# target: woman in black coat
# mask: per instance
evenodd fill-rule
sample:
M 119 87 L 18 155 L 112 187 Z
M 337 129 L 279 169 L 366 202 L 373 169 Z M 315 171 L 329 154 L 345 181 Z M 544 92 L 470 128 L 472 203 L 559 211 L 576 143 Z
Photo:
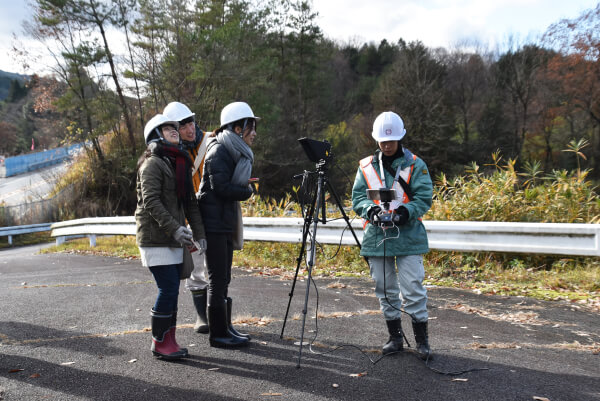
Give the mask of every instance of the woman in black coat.
M 234 249 L 241 249 L 242 233 L 243 229 L 240 202 L 249 198 L 253 191 L 249 183 L 254 156 L 250 148 L 256 136 L 256 123 L 258 119 L 247 104 L 243 102 L 236 102 L 228 105 L 221 111 L 221 125 L 215 137 L 208 142 L 203 175 L 198 197 L 207 240 L 206 261 L 209 279 L 208 298 L 209 341 L 212 347 L 235 347 L 247 344 L 250 336 L 236 331 L 231 324 L 232 301 L 228 294 L 228 289 L 231 278 L 231 268 Z

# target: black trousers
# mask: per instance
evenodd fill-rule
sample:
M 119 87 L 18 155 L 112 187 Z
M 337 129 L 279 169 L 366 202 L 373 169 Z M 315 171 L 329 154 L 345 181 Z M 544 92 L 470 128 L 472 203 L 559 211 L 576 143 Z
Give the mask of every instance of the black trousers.
M 232 235 L 229 233 L 206 233 L 207 244 L 206 261 L 209 282 L 208 289 L 208 305 L 224 305 L 228 293 L 228 289 L 231 279 L 231 272 L 233 253 Z

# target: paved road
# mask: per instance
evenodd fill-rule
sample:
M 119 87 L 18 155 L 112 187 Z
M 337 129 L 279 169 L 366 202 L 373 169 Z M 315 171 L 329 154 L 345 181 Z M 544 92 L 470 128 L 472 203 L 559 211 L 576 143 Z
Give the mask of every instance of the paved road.
M 311 286 L 305 340 L 316 338 L 312 347 L 305 346 L 297 369 L 302 310 L 306 282 L 298 280 L 283 339 L 280 337 L 291 281 L 237 269 L 233 278 L 234 320 L 250 323 L 244 328 L 254 336 L 250 347 L 237 351 L 209 348 L 206 336 L 193 333 L 193 313 L 190 293 L 181 289 L 178 341 L 190 349 L 191 358 L 181 362 L 155 361 L 150 352 L 149 311 L 157 291 L 149 273 L 135 260 L 68 254 L 36 255 L 36 246 L 0 251 L 0 400 L 240 400 L 532 400 L 539 396 L 552 400 L 600 400 L 600 320 L 597 312 L 581 309 L 574 304 L 537 301 L 525 298 L 486 296 L 445 288 L 430 288 L 430 338 L 436 358 L 427 366 L 409 352 L 381 358 L 378 351 L 386 339 L 385 326 L 372 293 L 372 283 L 366 279 L 315 279 L 318 295 Z M 412 345 L 412 331 L 406 321 L 404 325 Z M 319 316 L 314 318 L 317 299 Z
M 66 171 L 68 164 L 66 161 L 46 168 L 9 177 L 0 177 L 0 203 L 4 203 L 7 206 L 12 206 L 28 202 L 37 201 L 46 198 L 48 194 L 54 186 L 58 178 Z

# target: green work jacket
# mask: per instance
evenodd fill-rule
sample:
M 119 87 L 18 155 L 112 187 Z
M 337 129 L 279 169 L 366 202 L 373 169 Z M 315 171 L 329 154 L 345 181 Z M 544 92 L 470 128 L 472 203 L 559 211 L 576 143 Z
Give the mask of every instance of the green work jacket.
M 385 231 L 380 227 L 367 222 L 365 226 L 360 255 L 363 256 L 395 256 L 423 254 L 429 251 L 427 235 L 425 228 L 420 218 L 430 209 L 432 203 L 433 185 L 426 163 L 418 157 L 414 158 L 412 153 L 404 148 L 404 155 L 395 159 L 392 163 L 392 167 L 395 171 L 399 165 L 401 169 L 413 166 L 408 184 L 412 193 L 412 199 L 403 205 L 409 211 L 409 219 L 406 224 L 398 227 L 387 228 Z M 366 190 L 369 188 L 360 166 L 356 175 L 352 191 L 353 210 L 366 221 L 369 209 L 377 204 L 367 198 Z M 394 178 L 388 171 L 384 170 L 386 188 L 391 188 Z M 379 162 L 376 154 L 372 159 L 373 166 L 379 177 L 380 173 Z M 385 243 L 381 242 L 384 238 L 389 238 Z

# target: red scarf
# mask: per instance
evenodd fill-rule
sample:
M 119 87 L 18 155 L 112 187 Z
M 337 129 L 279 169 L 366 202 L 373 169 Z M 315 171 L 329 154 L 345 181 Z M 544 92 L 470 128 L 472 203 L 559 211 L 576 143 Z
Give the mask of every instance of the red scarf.
M 177 196 L 179 200 L 185 202 L 190 198 L 192 194 L 191 169 L 193 163 L 188 152 L 185 151 L 174 145 L 169 145 L 163 143 L 157 147 L 157 155 L 162 156 L 166 156 L 170 161 L 172 165 L 175 169 L 176 181 Z

